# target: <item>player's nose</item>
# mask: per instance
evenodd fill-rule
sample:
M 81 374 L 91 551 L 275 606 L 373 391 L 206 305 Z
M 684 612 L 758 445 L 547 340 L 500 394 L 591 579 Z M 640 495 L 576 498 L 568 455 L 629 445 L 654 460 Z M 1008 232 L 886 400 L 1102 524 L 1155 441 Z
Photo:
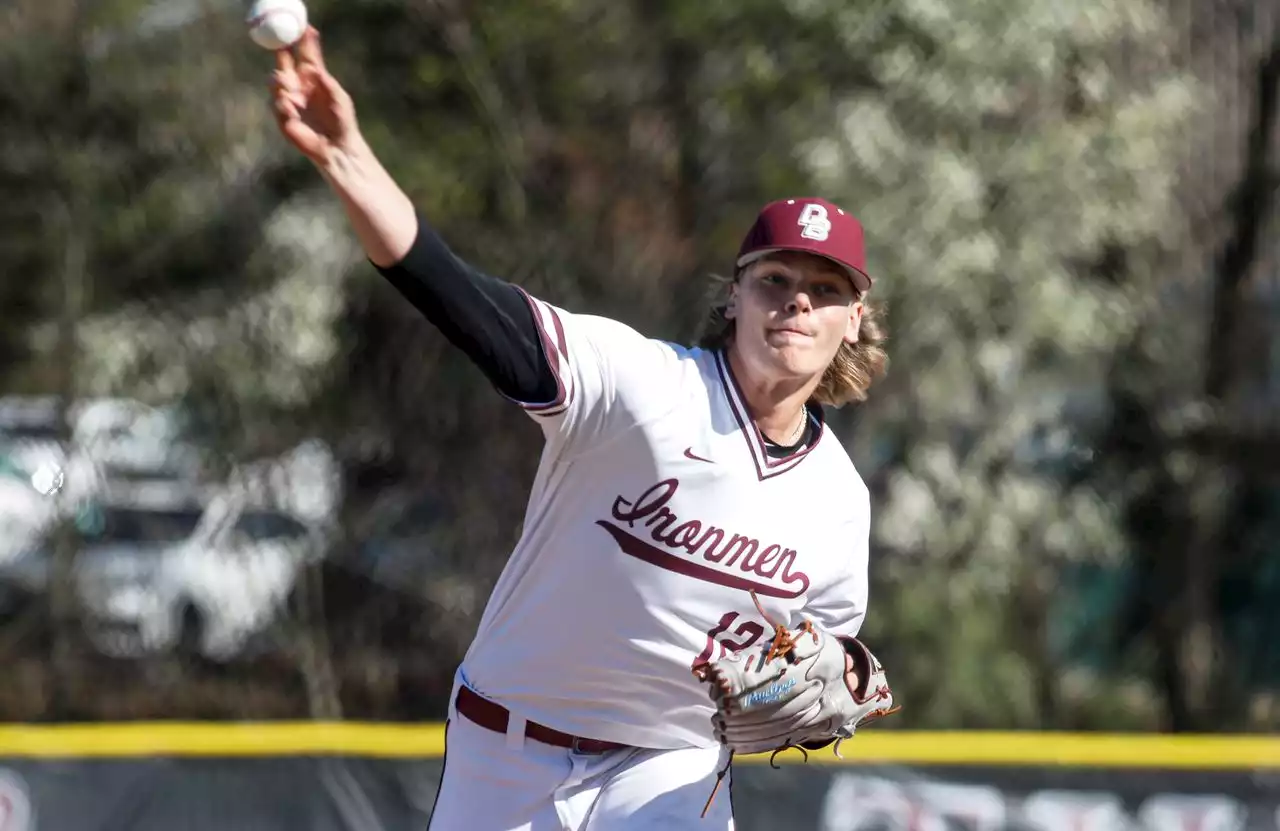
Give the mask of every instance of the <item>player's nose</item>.
M 802 290 L 797 290 L 793 292 L 786 305 L 786 310 L 790 313 L 795 313 L 808 312 L 812 310 L 812 303 L 808 293 Z

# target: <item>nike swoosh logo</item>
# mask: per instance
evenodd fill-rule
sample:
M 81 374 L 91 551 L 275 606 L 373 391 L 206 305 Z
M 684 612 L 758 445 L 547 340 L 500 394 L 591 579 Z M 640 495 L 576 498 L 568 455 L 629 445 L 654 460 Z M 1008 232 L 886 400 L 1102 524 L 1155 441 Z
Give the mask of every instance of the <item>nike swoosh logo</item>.
M 685 457 L 692 460 L 699 461 L 707 463 L 714 464 L 713 460 L 699 456 L 693 453 L 692 448 L 685 448 L 684 455 Z

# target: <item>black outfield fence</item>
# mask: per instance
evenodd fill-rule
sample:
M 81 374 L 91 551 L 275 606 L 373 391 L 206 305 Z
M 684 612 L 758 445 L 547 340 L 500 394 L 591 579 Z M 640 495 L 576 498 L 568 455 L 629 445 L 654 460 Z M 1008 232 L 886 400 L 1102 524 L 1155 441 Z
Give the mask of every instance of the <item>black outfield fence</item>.
M 740 830 L 789 829 L 796 831 L 1031 831 L 1280 831 L 1280 740 L 1272 737 L 1191 737 L 1078 734 L 869 732 L 843 745 L 843 762 L 828 753 L 779 756 L 774 770 L 764 757 L 746 758 L 736 765 L 733 798 Z M 263 831 L 361 831 L 426 828 L 440 772 L 443 732 L 441 725 L 173 723 L 0 728 L 0 831 L 158 831 L 164 829 Z

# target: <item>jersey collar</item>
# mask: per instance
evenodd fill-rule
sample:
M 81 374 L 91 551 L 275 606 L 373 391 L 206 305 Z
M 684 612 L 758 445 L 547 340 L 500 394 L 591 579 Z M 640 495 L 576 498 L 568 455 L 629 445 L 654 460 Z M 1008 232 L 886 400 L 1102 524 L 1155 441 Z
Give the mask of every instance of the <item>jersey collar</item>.
M 799 451 L 783 457 L 771 457 L 767 450 L 764 438 L 755 424 L 748 416 L 749 411 L 724 349 L 715 352 L 715 362 L 730 409 L 749 450 L 758 476 L 761 481 L 783 474 L 797 467 L 816 447 L 825 433 L 825 415 L 822 407 L 815 402 L 811 402 L 809 409 L 810 415 L 817 421 L 812 441 Z

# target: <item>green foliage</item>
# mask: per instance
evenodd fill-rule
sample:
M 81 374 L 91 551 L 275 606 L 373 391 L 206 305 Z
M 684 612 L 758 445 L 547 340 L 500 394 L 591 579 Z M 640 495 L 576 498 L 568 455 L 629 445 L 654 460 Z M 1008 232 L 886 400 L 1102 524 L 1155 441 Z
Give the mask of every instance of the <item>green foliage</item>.
M 691 339 L 703 317 L 707 275 L 726 272 L 742 232 L 764 200 L 819 191 L 855 212 L 866 226 L 877 301 L 889 305 L 891 373 L 869 402 L 834 419 L 874 491 L 874 585 L 865 633 L 885 658 L 904 706 L 901 727 L 1151 727 L 1155 670 L 1138 660 L 1060 671 L 1081 656 L 1072 631 L 1119 625 L 1116 615 L 1077 616 L 1072 600 L 1090 596 L 1066 575 L 1124 568 L 1134 554 L 1128 472 L 1153 459 L 1099 466 L 1107 420 L 1118 410 L 1108 374 L 1166 377 L 1194 348 L 1150 324 L 1185 235 L 1178 183 L 1191 125 L 1208 97 L 1172 47 L 1180 38 L 1156 3 L 1101 0 L 886 0 L 869 5 L 837 0 L 374 2 L 313 1 L 308 7 L 323 36 L 329 67 L 354 96 L 363 131 L 398 180 L 461 255 L 562 305 L 617 316 L 656 336 Z M 192 3 L 184 14 L 140 2 L 18 1 L 0 35 L 0 114 L 0 188 L 23 197 L 0 200 L 0 273 L 24 275 L 0 284 L 0 362 L 32 392 L 60 383 L 48 370 L 60 320 L 73 320 L 77 390 L 182 399 L 208 423 L 228 456 L 252 455 L 315 432 L 330 439 L 351 471 L 353 513 L 388 487 L 435 494 L 454 521 L 441 533 L 454 575 L 423 587 L 412 633 L 430 628 L 433 640 L 397 642 L 399 650 L 434 656 L 426 675 L 443 690 L 516 531 L 537 452 L 537 431 L 371 273 L 319 178 L 275 136 L 265 93 L 271 57 L 247 42 L 240 8 Z M 1138 676 L 1132 688 L 1103 693 L 1092 672 Z M 1143 346 L 1166 375 L 1145 372 L 1127 350 Z M 375 650 L 380 629 L 339 633 Z

